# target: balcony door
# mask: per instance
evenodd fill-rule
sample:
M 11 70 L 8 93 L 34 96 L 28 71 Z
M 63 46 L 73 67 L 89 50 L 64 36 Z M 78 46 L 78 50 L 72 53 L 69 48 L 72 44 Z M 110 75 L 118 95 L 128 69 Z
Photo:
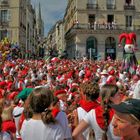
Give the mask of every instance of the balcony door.
M 112 23 L 114 20 L 114 15 L 108 15 L 107 17 L 107 21 L 108 23 Z

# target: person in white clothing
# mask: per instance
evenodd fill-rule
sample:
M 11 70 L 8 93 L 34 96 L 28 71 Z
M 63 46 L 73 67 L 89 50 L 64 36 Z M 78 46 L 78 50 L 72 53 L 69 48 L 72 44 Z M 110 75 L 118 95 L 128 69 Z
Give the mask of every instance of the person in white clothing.
M 60 124 L 54 118 L 50 109 L 50 106 L 54 98 L 53 94 L 49 89 L 43 88 L 37 88 L 33 90 L 33 92 L 29 95 L 28 99 L 29 103 L 29 107 L 31 108 L 33 114 L 32 118 L 28 120 L 24 120 L 21 130 L 21 134 L 22 140 L 60 140 L 64 140 L 64 132 Z
M 94 109 L 99 106 L 99 103 L 96 101 L 99 96 L 99 87 L 98 83 L 88 82 L 90 81 L 86 82 L 80 85 L 80 89 L 83 94 L 83 95 L 85 99 L 80 100 L 80 104 L 79 102 L 80 106 L 73 112 L 75 112 L 74 115 L 75 116 L 74 119 L 75 121 L 74 122 L 80 123 L 80 122 L 88 113 L 89 111 L 90 113 L 90 110 Z M 90 138 L 94 136 L 90 134 L 92 134 L 92 130 L 89 126 L 83 133 L 84 138 L 87 140 L 92 139 Z M 74 124 L 77 125 L 79 124 Z M 78 122 L 77 120 L 78 118 Z
M 55 119 L 60 123 L 64 131 L 64 134 L 65 140 L 72 140 L 72 136 L 70 128 L 68 123 L 68 119 L 66 113 L 63 111 L 61 111 L 60 106 L 59 99 L 56 97 L 54 97 L 54 101 L 53 101 L 51 109 L 52 109 L 52 114 Z
M 91 110 L 84 118 L 80 123 L 74 130 L 72 135 L 74 140 L 84 140 L 82 133 L 90 126 L 94 131 L 95 136 L 95 140 L 120 140 L 120 138 L 113 135 L 112 127 L 112 123 L 114 112 L 108 105 L 113 102 L 113 103 L 117 104 L 120 103 L 121 99 L 118 91 L 119 91 L 118 87 L 115 85 L 110 85 L 106 84 L 101 88 L 100 95 L 101 101 L 101 105 L 96 108 Z
M 18 133 L 19 127 L 19 123 L 20 117 L 24 109 L 24 107 L 23 107 L 21 102 L 20 104 L 20 99 L 16 99 L 18 98 L 14 99 L 14 103 L 16 106 L 14 108 L 12 113 L 14 121 L 15 121 L 16 129 L 16 136 L 17 140 L 19 138 L 21 138 L 19 132 Z

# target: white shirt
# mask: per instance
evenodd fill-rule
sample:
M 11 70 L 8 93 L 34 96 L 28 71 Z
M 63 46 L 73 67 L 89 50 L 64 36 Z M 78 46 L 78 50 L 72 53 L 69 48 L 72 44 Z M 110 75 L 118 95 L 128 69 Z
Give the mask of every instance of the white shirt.
M 80 122 L 87 114 L 87 113 L 82 107 L 78 107 L 77 109 L 78 117 L 78 121 Z M 86 139 L 87 140 L 89 140 L 90 134 L 90 132 L 91 128 L 89 126 L 83 133 L 83 134 Z
M 65 139 L 70 138 L 68 139 L 72 139 L 71 131 L 68 125 L 68 120 L 65 112 L 61 111 L 57 114 L 57 115 L 55 119 L 60 123 L 64 131 L 64 135 Z
M 57 124 L 59 123 L 55 124 L 46 125 L 41 121 L 43 120 L 37 120 L 31 119 L 29 120 L 24 120 L 21 130 L 21 136 L 22 140 L 63 140 L 64 138 L 64 133 L 62 128 L 61 125 Z
M 94 109 L 92 110 L 85 116 L 84 121 L 86 121 L 94 131 L 95 135 L 95 140 L 102 140 L 102 135 L 103 137 L 104 132 L 100 127 L 97 122 L 96 117 L 95 110 Z M 108 140 L 120 140 L 120 138 L 113 135 L 113 129 L 112 122 L 111 122 L 108 127 L 108 128 L 107 134 Z
M 13 114 L 12 112 L 15 123 L 16 127 L 16 138 L 20 138 L 18 131 L 19 124 L 19 120 L 22 113 L 24 109 L 23 107 L 16 106 L 13 110 Z

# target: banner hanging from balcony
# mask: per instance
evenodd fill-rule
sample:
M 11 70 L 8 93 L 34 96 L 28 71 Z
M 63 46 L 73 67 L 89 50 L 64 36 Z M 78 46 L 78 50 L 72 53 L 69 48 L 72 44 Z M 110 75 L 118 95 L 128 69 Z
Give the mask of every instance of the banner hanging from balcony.
M 121 35 L 120 33 L 119 40 L 119 47 L 123 47 L 123 55 L 122 67 L 122 71 L 129 72 L 127 73 L 135 74 L 136 72 L 137 67 L 138 63 L 135 55 L 135 51 L 137 50 L 136 38 L 136 34 L 134 33 L 122 33 Z M 125 42 L 125 45 L 123 46 L 122 43 Z

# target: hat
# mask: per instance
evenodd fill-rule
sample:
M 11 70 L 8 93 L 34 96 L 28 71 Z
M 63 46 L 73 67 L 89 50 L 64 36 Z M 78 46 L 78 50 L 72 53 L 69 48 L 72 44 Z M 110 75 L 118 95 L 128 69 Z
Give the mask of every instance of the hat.
M 64 90 L 58 90 L 54 92 L 54 95 L 57 96 L 62 94 L 66 94 L 66 91 Z
M 22 90 L 17 96 L 18 99 L 22 99 L 24 102 L 28 96 L 33 90 L 33 88 L 26 88 Z
M 128 44 L 135 44 L 136 46 L 136 34 L 134 33 L 122 33 L 121 35 L 120 33 L 119 40 L 119 44 L 121 44 L 122 40 L 125 39 L 125 43 Z
M 107 69 L 106 71 L 105 69 L 99 74 L 104 75 L 108 75 Z
M 110 105 L 114 110 L 118 112 L 127 114 L 131 114 L 137 118 L 139 121 L 140 119 L 140 99 L 127 99 L 126 101 L 122 102 L 119 104 L 112 104 Z

